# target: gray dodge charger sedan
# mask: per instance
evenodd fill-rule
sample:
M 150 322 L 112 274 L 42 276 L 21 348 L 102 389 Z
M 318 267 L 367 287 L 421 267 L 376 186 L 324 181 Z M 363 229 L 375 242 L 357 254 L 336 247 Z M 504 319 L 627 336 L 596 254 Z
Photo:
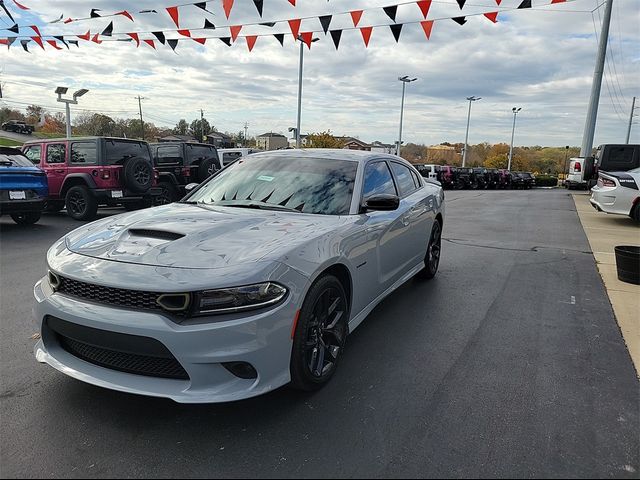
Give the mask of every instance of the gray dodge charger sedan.
M 430 280 L 436 273 L 439 265 L 444 214 L 444 192 L 438 184 L 426 182 L 411 165 L 399 157 L 368 152 L 310 149 L 267 152 L 245 157 L 196 187 L 181 202 L 105 218 L 78 228 L 55 243 L 47 253 L 48 274 L 35 285 L 35 315 L 42 337 L 35 347 L 35 357 L 67 375 L 92 384 L 120 391 L 167 398 L 186 403 L 227 402 L 263 394 L 286 384 L 302 390 L 315 390 L 330 380 L 338 365 L 347 337 L 385 297 L 415 275 Z

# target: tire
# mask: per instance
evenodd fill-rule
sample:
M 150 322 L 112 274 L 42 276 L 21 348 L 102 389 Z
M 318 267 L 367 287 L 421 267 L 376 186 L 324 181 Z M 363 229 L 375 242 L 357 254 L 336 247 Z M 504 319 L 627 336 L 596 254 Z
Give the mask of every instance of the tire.
M 136 193 L 145 193 L 151 188 L 153 181 L 153 169 L 150 163 L 146 160 L 140 157 L 135 157 L 126 160 L 124 166 L 124 181 L 128 189 Z
M 93 220 L 96 216 L 98 205 L 97 201 L 90 190 L 85 186 L 74 186 L 69 189 L 65 197 L 65 205 L 68 215 L 72 218 L 80 221 Z
M 634 208 L 632 211 L 630 216 L 635 222 L 640 223 L 640 203 L 638 203 Z
M 210 158 L 202 161 L 198 168 L 198 176 L 199 182 L 202 182 L 211 176 L 215 171 L 219 169 L 215 159 Z
M 11 218 L 15 221 L 14 222 L 20 225 L 31 225 L 36 223 L 40 220 L 41 216 L 41 212 L 26 212 L 22 213 L 15 213 L 11 214 Z
M 428 280 L 434 278 L 437 273 L 440 261 L 441 253 L 442 226 L 438 220 L 434 220 L 432 229 L 424 261 L 425 266 L 418 275 L 419 279 Z
M 295 332 L 290 363 L 291 381 L 290 386 L 295 389 L 305 391 L 315 391 L 327 384 L 334 374 L 338 366 L 346 341 L 348 330 L 349 305 L 344 288 L 338 279 L 330 274 L 322 277 L 314 283 L 307 294 L 300 312 Z
M 177 190 L 173 184 L 166 182 L 162 182 L 157 186 L 162 189 L 162 193 L 158 196 L 154 197 L 153 202 L 154 206 L 164 205 L 172 203 L 177 200 L 178 194 Z

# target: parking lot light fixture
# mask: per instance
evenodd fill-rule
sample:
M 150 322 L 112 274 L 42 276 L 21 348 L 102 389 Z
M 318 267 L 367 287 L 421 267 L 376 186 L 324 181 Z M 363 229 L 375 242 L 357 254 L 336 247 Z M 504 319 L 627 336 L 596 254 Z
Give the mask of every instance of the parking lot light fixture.
M 471 107 L 472 102 L 476 101 L 481 100 L 482 97 L 478 97 L 473 96 L 465 98 L 469 101 L 468 118 L 465 139 L 465 144 L 463 152 L 462 167 L 465 167 L 466 163 L 467 150 L 468 146 L 468 138 L 470 121 Z
M 301 120 L 302 92 L 302 83 L 304 50 L 303 48 L 305 43 L 302 38 L 302 36 L 298 36 L 297 41 L 301 42 L 300 43 L 299 64 L 299 71 L 298 94 L 298 102 L 296 136 L 296 148 L 301 149 L 301 140 L 300 136 Z M 321 40 L 318 38 L 313 38 L 311 41 L 312 43 Z
M 516 118 L 517 114 L 523 109 L 520 107 L 514 107 L 512 108 L 513 116 L 513 124 L 511 141 L 509 154 L 508 167 L 508 171 L 511 171 L 512 160 L 513 156 L 513 146 L 515 130 Z
M 402 140 L 403 120 L 403 116 L 405 97 L 405 92 L 406 84 L 413 82 L 417 80 L 417 78 L 410 78 L 406 75 L 403 77 L 398 77 L 398 80 L 402 82 L 403 87 L 402 88 L 402 96 L 400 117 L 399 138 L 397 143 L 396 154 L 398 156 L 400 156 Z
M 69 138 L 71 137 L 71 129 L 70 106 L 72 104 L 76 104 L 78 103 L 77 99 L 82 96 L 88 93 L 89 89 L 81 89 L 76 91 L 73 95 L 73 99 L 68 99 L 62 98 L 62 95 L 66 94 L 68 90 L 68 87 L 57 87 L 55 91 L 57 95 L 57 101 L 65 104 L 66 116 L 66 137 Z

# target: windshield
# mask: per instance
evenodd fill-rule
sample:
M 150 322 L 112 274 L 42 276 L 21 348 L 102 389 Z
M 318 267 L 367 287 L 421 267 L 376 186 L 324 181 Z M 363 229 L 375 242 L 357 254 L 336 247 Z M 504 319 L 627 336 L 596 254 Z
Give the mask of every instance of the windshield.
M 29 159 L 24 156 L 20 155 L 14 155 L 0 154 L 0 165 L 9 166 L 29 167 L 33 167 L 33 163 Z
M 331 215 L 344 215 L 349 213 L 357 167 L 356 162 L 338 160 L 268 156 L 246 157 L 237 161 L 212 179 L 189 198 L 189 202 L 241 207 L 257 207 L 289 210 L 307 213 Z

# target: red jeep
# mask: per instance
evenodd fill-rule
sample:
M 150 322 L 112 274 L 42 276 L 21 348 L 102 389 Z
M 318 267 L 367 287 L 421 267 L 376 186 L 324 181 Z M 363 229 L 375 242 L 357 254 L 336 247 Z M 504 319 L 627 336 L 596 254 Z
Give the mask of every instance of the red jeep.
M 26 143 L 23 147 L 24 154 L 34 163 L 46 172 L 49 186 L 49 197 L 47 201 L 47 211 L 58 211 L 65 207 L 69 216 L 77 220 L 90 220 L 95 218 L 98 206 L 113 206 L 122 205 L 128 210 L 150 206 L 154 203 L 154 198 L 162 192 L 156 185 L 157 175 L 153 168 L 149 147 L 146 142 L 119 138 L 88 137 L 65 139 L 43 139 Z

